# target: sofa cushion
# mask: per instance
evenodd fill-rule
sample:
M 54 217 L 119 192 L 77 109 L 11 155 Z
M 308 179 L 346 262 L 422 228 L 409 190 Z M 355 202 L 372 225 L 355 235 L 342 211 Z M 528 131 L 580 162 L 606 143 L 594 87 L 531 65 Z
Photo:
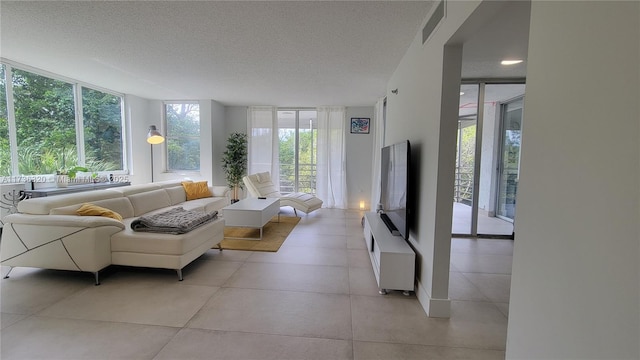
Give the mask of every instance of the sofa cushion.
M 193 182 L 188 182 L 186 181 L 181 183 L 185 190 L 187 200 L 194 200 L 203 198 L 212 197 L 212 193 L 207 184 L 207 181 Z
M 216 233 L 224 231 L 224 220 L 220 218 L 216 219 L 197 228 L 185 234 L 169 234 L 138 232 L 134 232 L 131 228 L 131 222 L 137 218 L 124 219 L 125 229 L 111 236 L 111 252 L 124 252 L 171 255 L 182 255 L 199 246 L 207 239 L 212 238 Z
M 121 221 L 123 220 L 122 216 L 116 212 L 109 209 L 105 208 L 89 203 L 85 203 L 75 212 L 79 215 L 84 216 L 100 216 L 112 218 Z
M 109 209 L 120 214 L 124 218 L 134 217 L 134 212 L 133 207 L 130 202 L 128 198 L 124 197 L 120 197 L 116 198 L 95 201 L 91 201 L 92 204 L 105 208 Z M 50 211 L 50 215 L 77 215 L 76 211 L 82 206 L 82 202 L 78 204 L 76 204 L 63 207 L 55 208 Z
M 214 185 L 215 186 L 210 186 L 210 189 L 214 197 L 227 197 L 230 190 L 228 186 Z
M 185 180 L 177 179 L 170 179 L 172 180 L 168 180 L 157 182 L 152 183 L 155 184 L 161 187 L 162 188 L 168 188 L 172 187 L 181 186 L 182 181 L 186 181 Z
M 134 217 L 134 209 L 130 201 L 127 197 L 122 197 L 124 198 L 108 199 L 91 202 L 95 205 L 103 207 L 109 209 L 118 213 L 124 218 Z
M 154 190 L 157 190 L 162 188 L 161 186 L 154 183 L 148 183 L 150 184 L 145 184 L 133 185 L 121 187 L 112 188 L 107 190 L 108 191 L 116 192 L 122 194 L 122 196 L 128 196 L 140 193 L 147 192 Z
M 171 201 L 169 196 L 167 192 L 163 189 L 159 189 L 135 194 L 128 196 L 134 210 L 134 216 L 140 216 L 151 211 L 162 208 L 166 207 L 171 206 Z
M 50 214 L 51 210 L 57 208 L 87 202 L 93 202 L 99 200 L 122 197 L 122 194 L 116 193 L 109 189 L 107 190 L 99 190 L 46 197 L 27 199 L 19 202 L 17 208 L 20 213 L 28 214 L 43 215 Z
M 187 200 L 186 195 L 185 188 L 181 185 L 178 186 L 168 187 L 164 189 L 168 194 L 172 205 L 175 205 L 183 202 Z
M 186 210 L 210 212 L 222 209 L 225 206 L 229 204 L 227 198 L 211 197 L 210 198 L 206 198 L 188 201 L 181 204 L 180 205 Z

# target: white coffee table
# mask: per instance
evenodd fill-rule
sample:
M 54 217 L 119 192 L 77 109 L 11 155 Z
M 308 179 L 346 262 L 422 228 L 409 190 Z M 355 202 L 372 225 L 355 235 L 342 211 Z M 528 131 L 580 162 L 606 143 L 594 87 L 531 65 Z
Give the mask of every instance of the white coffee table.
M 247 198 L 225 207 L 222 209 L 225 222 L 225 226 L 234 227 L 257 228 L 260 230 L 260 238 L 237 238 L 235 239 L 256 240 L 262 240 L 263 228 L 274 216 L 279 215 L 280 209 L 280 198 L 274 198 L 260 199 L 256 198 Z

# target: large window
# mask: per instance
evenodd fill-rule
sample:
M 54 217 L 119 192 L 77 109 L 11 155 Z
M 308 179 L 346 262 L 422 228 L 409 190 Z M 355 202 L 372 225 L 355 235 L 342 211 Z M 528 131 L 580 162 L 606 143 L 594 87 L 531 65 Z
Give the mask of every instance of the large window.
M 200 167 L 200 125 L 199 104 L 192 102 L 166 102 L 164 108 L 166 125 L 167 171 L 199 171 Z
M 60 81 L 21 70 L 14 69 L 12 79 L 16 130 L 19 160 L 19 175 L 31 175 L 55 173 L 57 169 L 78 165 L 78 157 L 76 143 L 76 119 L 74 103 L 73 85 Z
M 120 171 L 125 169 L 122 132 L 123 127 L 122 104 L 122 96 L 103 92 L 73 82 L 62 80 L 3 64 L 1 68 L 2 73 L 0 109 L 0 176 L 51 174 L 59 170 L 79 165 L 86 167 L 92 172 L 107 171 Z
M 87 88 L 82 88 L 82 102 L 83 112 L 85 161 L 87 168 L 110 170 L 123 169 L 124 166 L 123 161 L 122 121 L 121 117 L 122 111 L 122 102 L 120 97 L 95 90 Z

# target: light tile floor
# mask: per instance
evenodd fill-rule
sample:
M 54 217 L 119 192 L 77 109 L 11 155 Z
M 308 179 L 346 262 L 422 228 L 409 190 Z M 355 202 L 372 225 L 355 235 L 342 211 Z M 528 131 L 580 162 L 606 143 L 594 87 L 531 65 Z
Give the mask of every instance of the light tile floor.
M 478 215 L 477 234 L 500 235 L 511 235 L 513 231 L 513 223 L 508 221 L 503 220 L 497 217 L 490 217 L 481 211 Z M 471 232 L 472 207 L 461 203 L 453 202 L 452 232 L 454 234 L 470 234 Z
M 6 359 L 324 359 L 503 359 L 506 337 L 512 253 L 512 242 L 508 240 L 452 239 L 450 289 L 452 315 L 450 319 L 427 318 L 415 295 L 405 297 L 399 291 L 379 296 L 362 234 L 361 212 L 322 209 L 304 217 L 277 253 L 211 250 L 184 269 L 184 282 L 178 282 L 174 271 L 111 267 L 101 275 L 102 285 L 94 287 L 92 274 L 24 268 L 15 268 L 10 279 L 1 280 L 1 358 Z

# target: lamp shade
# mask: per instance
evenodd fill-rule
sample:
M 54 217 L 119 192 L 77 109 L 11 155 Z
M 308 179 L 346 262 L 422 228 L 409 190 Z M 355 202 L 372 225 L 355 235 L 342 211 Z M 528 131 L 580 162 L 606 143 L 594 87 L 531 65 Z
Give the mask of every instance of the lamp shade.
M 147 137 L 147 142 L 151 144 L 158 144 L 163 143 L 165 139 L 162 135 L 157 129 L 155 125 L 150 125 L 149 130 Z

